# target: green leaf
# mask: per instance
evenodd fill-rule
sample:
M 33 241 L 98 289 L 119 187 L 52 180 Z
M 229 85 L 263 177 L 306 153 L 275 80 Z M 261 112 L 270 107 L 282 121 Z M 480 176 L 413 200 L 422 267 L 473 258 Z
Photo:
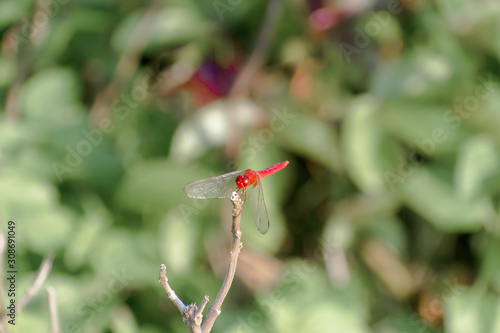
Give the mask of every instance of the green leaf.
M 174 163 L 169 160 L 152 160 L 139 163 L 129 168 L 117 190 L 117 201 L 119 205 L 125 208 L 141 212 L 152 209 L 164 212 L 182 203 L 186 204 L 192 202 L 183 191 L 184 186 L 188 183 L 196 180 L 216 176 L 205 169 L 190 167 L 184 167 Z
M 15 222 L 20 234 L 19 242 L 28 248 L 45 253 L 55 250 L 66 243 L 67 238 L 73 227 L 73 215 L 70 210 L 57 204 L 59 198 L 55 188 L 49 183 L 37 179 L 18 170 L 0 169 L 0 202 L 2 202 L 2 218 L 7 221 L 12 220 Z M 46 227 L 50 224 L 50 228 Z
M 175 160 L 185 163 L 196 159 L 203 155 L 207 150 L 223 146 L 230 144 L 233 139 L 233 122 L 236 121 L 235 126 L 244 129 L 250 126 L 257 126 L 257 118 L 254 116 L 262 111 L 253 103 L 247 100 L 240 100 L 235 102 L 229 103 L 225 101 L 218 101 L 207 105 L 199 109 L 193 117 L 189 118 L 182 122 L 175 132 L 172 142 L 171 148 L 172 156 Z M 267 133 L 270 129 L 261 129 L 260 135 L 266 131 L 265 141 L 257 136 L 256 143 L 244 141 L 239 145 L 239 152 L 243 154 L 250 153 L 255 157 L 254 151 L 265 144 L 269 143 Z M 230 114 L 234 112 L 240 116 L 234 119 Z M 271 142 L 275 135 L 271 131 Z
M 285 148 L 297 154 L 310 159 L 320 164 L 333 171 L 340 171 L 342 167 L 336 131 L 333 127 L 318 119 L 304 114 L 288 110 L 285 108 L 282 110 L 275 110 L 275 114 L 274 119 L 276 119 L 279 125 L 275 131 L 278 142 Z
M 411 148 L 416 152 L 420 152 L 429 157 L 435 158 L 445 153 L 454 153 L 457 146 L 461 144 L 465 139 L 470 131 L 463 123 L 464 118 L 459 115 L 454 113 L 452 109 L 446 109 L 434 104 L 429 104 L 409 102 L 401 103 L 397 102 L 386 105 L 382 110 L 382 123 L 385 130 Z
M 103 204 L 97 197 L 82 197 L 82 203 L 85 214 L 78 222 L 76 229 L 72 235 L 68 239 L 66 250 L 64 256 L 65 265 L 73 269 L 79 268 L 88 262 L 90 257 L 93 253 L 94 245 L 99 242 L 99 241 L 111 224 L 111 217 Z M 88 242 L 89 238 L 93 240 L 93 242 Z
M 37 73 L 24 84 L 21 97 L 22 99 L 22 112 L 30 120 L 39 124 L 63 125 L 77 121 L 83 117 L 83 113 L 77 101 L 80 96 L 80 83 L 76 74 L 69 68 L 50 68 Z
M 470 139 L 461 147 L 456 165 L 455 176 L 455 185 L 457 194 L 465 199 L 470 199 L 482 195 L 486 186 L 486 181 L 496 173 L 499 167 L 499 159 L 497 149 L 494 142 L 489 137 L 483 136 L 477 136 Z
M 123 305 L 117 307 L 112 310 L 110 318 L 112 327 L 114 332 L 129 333 L 134 333 L 139 332 L 139 330 L 136 319 L 133 313 L 128 306 Z
M 211 24 L 195 11 L 180 7 L 166 7 L 158 10 L 153 13 L 146 13 L 146 15 L 150 15 L 146 29 L 142 29 L 140 39 L 142 43 L 146 39 L 146 51 L 162 49 L 166 47 L 184 43 L 195 39 L 204 37 L 212 30 Z M 115 49 L 120 52 L 124 52 L 129 47 L 129 41 L 138 37 L 131 34 L 137 33 L 137 26 L 145 14 L 141 11 L 128 16 L 121 25 L 115 32 L 112 39 L 112 43 Z
M 195 253 L 198 238 L 196 234 L 198 229 L 189 224 L 189 222 L 182 218 L 177 210 L 168 213 L 163 220 L 160 226 L 159 236 L 158 234 L 159 247 L 162 259 L 169 271 L 173 271 L 177 275 L 182 275 L 187 273 L 192 268 L 193 260 Z
M 460 333 L 466 333 L 473 332 L 484 333 L 497 332 L 491 329 L 498 324 L 498 317 L 495 316 L 499 313 L 500 305 L 500 301 L 497 296 L 490 292 L 485 293 L 479 288 L 472 288 L 464 290 L 464 286 L 459 289 L 452 291 L 446 299 L 443 298 L 445 316 L 444 317 L 444 324 L 447 332 Z
M 0 29 L 4 30 L 3 29 L 9 25 L 18 21 L 19 19 L 28 14 L 33 4 L 30 0 L 3 0 L 0 4 Z M 16 37 L 21 39 L 29 37 L 27 36 L 18 36 L 12 31 L 13 36 L 3 36 L 8 40 Z M 26 25 L 24 28 L 27 29 Z
M 408 251 L 407 240 L 403 224 L 400 220 L 395 217 L 389 216 L 385 217 L 380 217 L 373 220 L 371 224 L 367 228 L 367 232 L 374 238 L 381 240 L 384 244 L 388 245 L 392 249 L 396 249 L 397 253 L 402 257 L 406 257 Z
M 0 56 L 0 88 L 5 88 L 11 85 L 18 74 L 18 70 L 14 61 L 11 59 Z M 1 8 L 0 11 L 1 13 Z
M 371 96 L 365 96 L 356 100 L 351 107 L 346 116 L 342 139 L 343 149 L 345 158 L 346 170 L 356 185 L 366 192 L 381 192 L 384 188 L 384 181 L 383 174 L 385 170 L 384 163 L 383 134 L 378 119 L 377 110 L 379 106 L 379 101 Z
M 474 1 L 465 1 L 443 0 L 436 3 L 439 14 L 452 30 L 456 31 L 467 38 L 474 41 L 479 50 L 485 49 L 493 55 L 498 56 L 500 53 L 500 43 L 496 35 L 493 31 L 498 31 L 500 27 L 499 19 L 500 15 L 500 6 L 498 2 L 494 1 L 485 2 L 483 5 L 478 7 Z M 465 23 L 464 16 L 468 17 Z
M 329 283 L 323 271 L 319 268 L 317 263 L 296 260 L 288 264 L 284 276 L 284 283 L 271 293 L 260 297 L 259 302 L 266 311 L 274 327 L 273 332 L 337 332 L 366 333 L 371 332 L 365 322 L 366 308 L 367 304 L 364 300 L 365 296 L 357 283 L 353 282 L 346 288 L 342 290 L 334 290 Z
M 491 326 L 491 332 L 500 332 L 500 300 L 498 300 L 496 305 L 494 307 L 492 315 L 494 319 L 493 318 L 493 322 Z
M 436 173 L 429 169 L 423 167 L 415 169 L 413 173 L 404 178 L 402 186 L 402 194 L 404 199 L 408 206 L 425 218 L 436 227 L 446 231 L 457 232 L 473 232 L 478 230 L 489 217 L 491 208 L 488 198 L 484 197 L 477 197 L 469 200 L 459 197 L 455 192 L 450 184 L 440 177 Z
M 90 262 L 97 276 L 101 278 L 96 280 L 101 284 L 106 283 L 115 277 L 123 288 L 131 288 L 143 284 L 152 282 L 151 278 L 151 274 L 158 272 L 159 264 L 148 258 L 140 251 L 137 242 L 141 241 L 136 232 L 117 229 L 119 230 L 109 230 L 100 237 L 94 247 Z
M 380 63 L 371 77 L 370 90 L 383 100 L 417 99 L 434 100 L 438 98 L 462 93 L 474 78 L 474 68 L 471 63 L 470 57 L 466 57 L 462 46 L 440 16 L 428 13 L 418 17 L 428 27 L 432 27 L 431 38 L 415 46 L 411 52 L 403 52 L 399 57 Z

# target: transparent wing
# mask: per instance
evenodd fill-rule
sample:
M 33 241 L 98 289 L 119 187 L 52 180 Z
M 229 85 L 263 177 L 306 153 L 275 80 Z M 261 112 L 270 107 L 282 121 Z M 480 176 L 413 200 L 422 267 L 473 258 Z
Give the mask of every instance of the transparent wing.
M 263 234 L 267 233 L 270 225 L 267 210 L 264 199 L 262 186 L 259 177 L 257 177 L 255 186 L 250 185 L 247 189 L 247 200 L 249 207 L 251 213 L 253 217 L 259 231 Z
M 194 198 L 206 199 L 213 198 L 226 198 L 230 197 L 232 192 L 237 189 L 236 185 L 235 180 L 238 175 L 243 175 L 245 171 L 243 170 L 232 172 L 222 175 L 204 179 L 192 182 L 188 184 L 184 187 L 184 190 L 189 197 Z

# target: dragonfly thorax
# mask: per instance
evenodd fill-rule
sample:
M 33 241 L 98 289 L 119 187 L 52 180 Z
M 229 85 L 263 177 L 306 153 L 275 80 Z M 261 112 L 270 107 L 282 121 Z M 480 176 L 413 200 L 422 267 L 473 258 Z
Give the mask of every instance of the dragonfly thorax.
M 249 178 L 245 176 L 239 175 L 241 176 L 236 177 L 236 184 L 239 189 L 246 188 L 249 184 Z

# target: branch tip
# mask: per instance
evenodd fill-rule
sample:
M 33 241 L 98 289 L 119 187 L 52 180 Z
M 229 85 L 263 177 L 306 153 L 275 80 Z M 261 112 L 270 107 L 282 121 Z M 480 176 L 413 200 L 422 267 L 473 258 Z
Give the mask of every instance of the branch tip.
M 163 287 L 169 299 L 174 303 L 181 313 L 182 313 L 186 310 L 186 306 L 184 304 L 169 285 L 168 283 L 168 279 L 166 275 L 166 266 L 163 264 L 161 264 L 160 269 L 160 276 L 159 281 Z
M 195 313 L 195 321 L 198 326 L 201 325 L 203 316 L 203 312 L 205 307 L 209 300 L 209 298 L 206 294 L 200 304 L 200 305 L 199 309 L 198 307 Z
M 166 275 L 166 266 L 163 264 L 161 264 L 160 268 L 160 272 L 159 281 L 163 286 L 163 281 L 167 282 L 168 280 L 168 279 Z
M 46 290 L 48 301 L 49 312 L 50 318 L 50 328 L 51 326 L 50 332 L 53 333 L 60 333 L 59 319 L 58 315 L 57 306 L 56 296 L 54 288 L 50 287 L 51 286 L 46 286 Z

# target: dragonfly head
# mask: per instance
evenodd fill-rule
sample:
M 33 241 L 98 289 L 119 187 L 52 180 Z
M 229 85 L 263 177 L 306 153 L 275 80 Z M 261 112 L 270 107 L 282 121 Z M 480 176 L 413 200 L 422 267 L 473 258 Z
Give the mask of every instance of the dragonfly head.
M 240 175 L 236 179 L 236 184 L 239 189 L 244 188 L 245 188 L 249 185 L 249 181 L 248 177 Z

